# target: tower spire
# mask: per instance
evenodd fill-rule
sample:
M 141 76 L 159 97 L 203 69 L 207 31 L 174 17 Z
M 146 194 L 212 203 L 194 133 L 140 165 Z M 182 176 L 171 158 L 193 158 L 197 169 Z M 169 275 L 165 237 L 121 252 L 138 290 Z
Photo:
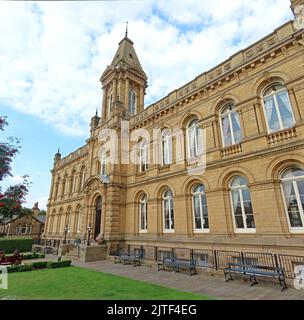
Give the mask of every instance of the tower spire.
M 128 20 L 126 23 L 126 26 L 125 37 L 129 36 L 128 35 Z

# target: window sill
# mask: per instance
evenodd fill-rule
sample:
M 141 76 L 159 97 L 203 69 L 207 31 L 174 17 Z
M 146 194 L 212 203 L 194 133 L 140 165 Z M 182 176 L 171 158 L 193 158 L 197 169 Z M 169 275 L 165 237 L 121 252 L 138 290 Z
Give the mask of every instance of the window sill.
M 145 230 L 140 230 L 139 233 L 141 234 L 145 234 L 149 231 Z
M 255 228 L 253 229 L 236 229 L 233 231 L 237 234 L 251 234 L 256 233 L 256 229 Z
M 194 234 L 206 234 L 210 233 L 210 230 L 208 229 L 203 230 L 201 229 L 196 229 L 195 231 L 194 229 Z
M 304 233 L 304 228 L 291 228 L 289 229 L 290 233 L 295 234 L 300 234 Z
M 163 230 L 163 233 L 166 234 L 174 233 L 176 231 L 173 229 L 171 230 Z

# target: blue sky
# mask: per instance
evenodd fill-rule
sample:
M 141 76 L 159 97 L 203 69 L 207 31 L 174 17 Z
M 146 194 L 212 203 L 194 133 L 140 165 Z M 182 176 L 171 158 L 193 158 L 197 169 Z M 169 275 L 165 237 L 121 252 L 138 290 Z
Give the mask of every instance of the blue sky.
M 99 80 L 100 75 L 111 61 L 125 30 L 125 22 L 129 20 L 129 37 L 133 40 L 138 56 L 147 75 L 149 85 L 145 99 L 146 106 L 157 100 L 225 59 L 271 32 L 280 25 L 292 18 L 289 0 L 257 0 L 253 1 L 233 0 L 183 0 L 146 0 L 146 1 L 26 2 L 0 2 L 0 113 L 8 116 L 9 126 L 4 135 L 12 135 L 22 138 L 22 148 L 13 165 L 14 178 L 10 179 L 7 183 L 17 182 L 19 176 L 26 173 L 31 176 L 32 184 L 27 206 L 32 206 L 37 200 L 44 208 L 48 197 L 50 177 L 54 154 L 59 146 L 63 157 L 84 144 L 89 134 L 89 121 L 97 108 L 100 114 L 102 95 Z

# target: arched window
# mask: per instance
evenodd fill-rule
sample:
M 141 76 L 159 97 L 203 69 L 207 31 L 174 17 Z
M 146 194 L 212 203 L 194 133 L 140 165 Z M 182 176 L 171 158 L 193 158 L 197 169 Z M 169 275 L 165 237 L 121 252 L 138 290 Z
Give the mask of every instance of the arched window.
M 304 230 L 304 169 L 294 167 L 287 170 L 282 174 L 281 178 L 282 188 L 284 196 L 286 212 L 287 214 L 290 228 L 294 230 Z
M 69 207 L 66 214 L 65 225 L 66 226 L 68 227 L 68 230 L 70 230 L 70 226 L 71 214 L 71 208 Z
M 240 121 L 239 114 L 236 110 L 235 112 L 235 107 L 233 103 L 229 103 L 228 105 L 224 106 L 224 107 L 221 111 L 221 127 L 223 142 L 224 147 L 240 143 L 242 140 L 242 135 Z
M 170 133 L 168 129 L 164 129 L 162 133 L 162 164 L 164 165 L 168 165 L 172 163 L 172 139 Z
M 71 182 L 70 189 L 70 193 L 73 193 L 74 191 L 75 185 L 76 175 L 76 171 L 74 170 L 72 171 Z
M 128 110 L 131 115 L 134 115 L 136 112 L 136 94 L 134 90 L 132 89 L 129 90 L 128 101 Z
M 139 209 L 140 227 L 140 232 L 146 232 L 147 230 L 147 222 L 148 224 L 147 215 L 147 198 L 146 194 L 142 194 L 139 200 Z
M 194 187 L 192 191 L 193 211 L 194 227 L 195 231 L 209 230 L 209 223 L 208 212 L 207 203 L 204 185 L 200 184 L 199 184 Z
M 61 231 L 61 222 L 62 214 L 62 210 L 60 210 L 58 216 L 57 224 L 56 229 L 57 233 L 60 233 Z
M 80 173 L 79 188 L 79 192 L 81 191 L 85 181 L 85 169 L 84 165 L 81 169 Z
M 106 153 L 103 153 L 101 159 L 101 176 L 103 176 L 107 175 L 107 157 Z
M 238 231 L 255 231 L 255 224 L 253 211 L 248 183 L 246 179 L 240 176 L 237 176 L 231 181 L 230 188 L 232 207 L 233 212 L 235 229 Z
M 65 175 L 64 178 L 62 185 L 61 196 L 64 196 L 66 193 L 66 185 L 67 175 Z
M 140 143 L 139 148 L 139 156 L 140 172 L 145 172 L 147 170 L 148 166 L 148 145 L 146 140 L 144 140 Z
M 194 158 L 200 155 L 201 153 L 201 146 L 202 148 L 201 142 L 201 138 L 199 133 L 198 120 L 199 119 L 193 119 L 189 124 L 187 128 L 188 148 L 188 157 L 190 158 Z
M 295 121 L 288 93 L 285 87 L 280 83 L 274 83 L 266 88 L 263 93 L 263 101 L 265 114 L 267 122 L 268 130 L 270 133 L 288 128 L 293 127 L 295 123 Z
M 174 230 L 174 214 L 173 199 L 173 195 L 171 190 L 170 189 L 166 189 L 163 194 L 163 223 L 164 231 L 167 232 L 173 232 Z

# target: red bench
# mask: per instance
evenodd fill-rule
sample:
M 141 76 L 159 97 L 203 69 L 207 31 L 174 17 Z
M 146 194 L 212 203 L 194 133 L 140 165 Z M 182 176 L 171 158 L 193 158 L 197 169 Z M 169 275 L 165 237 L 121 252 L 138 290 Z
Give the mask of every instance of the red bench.
M 23 257 L 22 255 L 10 256 L 6 256 L 4 255 L 0 257 L 0 265 L 20 265 L 22 261 L 22 257 Z

